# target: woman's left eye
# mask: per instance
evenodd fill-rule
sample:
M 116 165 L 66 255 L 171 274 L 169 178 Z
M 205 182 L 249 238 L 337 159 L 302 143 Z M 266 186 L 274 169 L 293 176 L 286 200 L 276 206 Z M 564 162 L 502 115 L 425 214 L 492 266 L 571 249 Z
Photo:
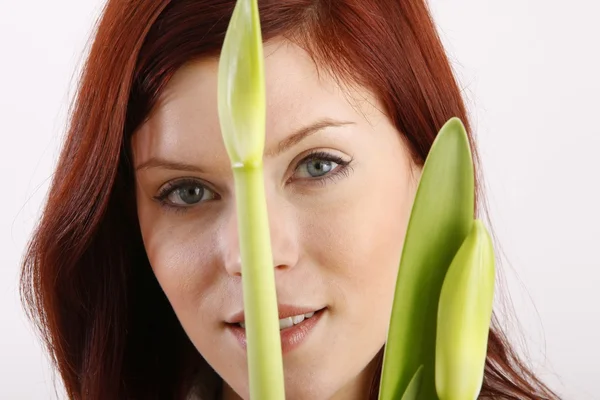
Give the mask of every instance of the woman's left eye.
M 337 156 L 326 152 L 317 152 L 312 153 L 301 161 L 296 168 L 296 172 L 305 173 L 300 178 L 304 179 L 305 178 L 312 181 L 316 181 L 333 178 L 339 174 L 349 171 L 346 169 L 352 160 L 348 161 Z

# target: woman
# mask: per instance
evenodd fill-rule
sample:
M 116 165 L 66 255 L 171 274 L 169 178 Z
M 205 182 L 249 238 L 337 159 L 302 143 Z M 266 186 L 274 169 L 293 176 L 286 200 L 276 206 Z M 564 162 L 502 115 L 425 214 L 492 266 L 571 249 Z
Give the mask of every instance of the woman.
M 70 399 L 248 399 L 239 254 L 231 169 L 220 134 L 216 106 L 217 58 L 234 4 L 234 0 L 108 1 L 81 79 L 68 134 L 43 217 L 28 251 L 22 281 L 26 301 L 43 334 Z M 286 392 L 289 399 L 375 399 L 399 259 L 419 172 L 438 130 L 449 117 L 458 116 L 468 125 L 463 100 L 423 0 L 290 0 L 260 2 L 266 61 L 267 99 L 265 177 L 282 331 Z M 490 334 L 484 384 L 480 397 L 503 399 L 557 399 L 518 359 L 495 322 Z

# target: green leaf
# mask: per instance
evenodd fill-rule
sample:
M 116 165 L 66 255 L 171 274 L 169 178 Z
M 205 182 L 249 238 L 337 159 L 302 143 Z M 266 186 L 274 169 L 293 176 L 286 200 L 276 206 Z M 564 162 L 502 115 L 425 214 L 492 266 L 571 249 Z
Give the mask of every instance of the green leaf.
M 391 319 L 385 351 L 380 392 L 380 400 L 398 400 L 406 390 L 414 372 L 423 364 L 423 380 L 418 400 L 436 400 L 435 381 L 435 352 L 438 303 L 443 280 L 451 262 L 470 230 L 474 219 L 474 174 L 472 158 L 468 140 L 463 123 L 454 117 L 442 127 L 431 149 L 424 166 L 412 210 L 399 269 Z
M 262 159 L 264 150 L 266 109 L 263 49 L 257 0 L 238 0 L 228 27 L 219 63 L 218 88 L 218 109 L 222 134 L 234 174 L 236 207 L 242 268 L 242 280 L 250 393 L 251 399 L 280 400 L 285 398 L 281 344 L 273 263 L 265 191 Z
M 492 241 L 483 223 L 476 220 L 470 233 L 457 253 L 445 277 L 440 296 L 438 314 L 435 373 L 437 394 L 441 400 L 473 400 L 477 398 L 482 387 L 493 301 L 495 277 L 495 262 Z
M 423 366 L 420 366 L 415 373 L 408 386 L 404 394 L 403 395 L 401 400 L 417 400 L 419 392 L 422 385 Z

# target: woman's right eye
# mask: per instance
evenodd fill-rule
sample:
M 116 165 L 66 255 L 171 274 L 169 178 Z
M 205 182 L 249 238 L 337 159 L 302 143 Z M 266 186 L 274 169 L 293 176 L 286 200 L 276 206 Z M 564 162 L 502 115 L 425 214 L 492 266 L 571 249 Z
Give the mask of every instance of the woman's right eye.
M 184 180 L 167 184 L 155 198 L 165 205 L 178 208 L 190 207 L 207 200 L 211 200 L 217 197 L 215 193 L 202 184 L 195 180 Z

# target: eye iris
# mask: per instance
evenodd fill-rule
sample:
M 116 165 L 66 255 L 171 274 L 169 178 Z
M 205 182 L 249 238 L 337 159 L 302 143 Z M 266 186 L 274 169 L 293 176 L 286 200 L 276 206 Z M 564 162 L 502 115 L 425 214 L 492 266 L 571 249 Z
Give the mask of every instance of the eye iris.
M 332 165 L 333 163 L 332 161 L 318 160 L 311 160 L 308 164 L 308 170 L 309 174 L 319 176 L 331 171 L 333 167 Z M 311 168 L 312 166 L 312 170 L 311 172 Z
M 188 204 L 193 204 L 197 203 L 202 199 L 203 191 L 202 187 L 196 186 L 188 186 L 177 189 L 177 195 L 183 203 Z

